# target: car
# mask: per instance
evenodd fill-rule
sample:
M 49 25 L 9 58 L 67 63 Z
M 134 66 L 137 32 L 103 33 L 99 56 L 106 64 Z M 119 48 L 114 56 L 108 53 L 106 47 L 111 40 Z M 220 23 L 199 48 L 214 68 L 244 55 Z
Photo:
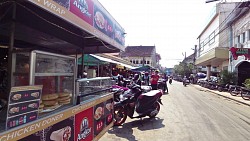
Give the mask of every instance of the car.
M 215 76 L 210 76 L 210 80 L 214 82 L 217 82 L 218 80 L 219 79 Z M 207 81 L 207 77 L 199 79 L 198 79 L 197 83 L 199 83 L 203 81 Z

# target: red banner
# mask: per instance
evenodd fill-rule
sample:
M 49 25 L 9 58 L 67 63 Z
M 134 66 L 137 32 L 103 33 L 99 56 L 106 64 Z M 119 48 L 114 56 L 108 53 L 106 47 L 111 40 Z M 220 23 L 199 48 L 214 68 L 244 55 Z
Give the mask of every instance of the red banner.
M 250 49 L 246 48 L 239 48 L 231 47 L 230 50 L 232 54 L 234 60 L 237 60 L 238 58 L 238 56 L 245 56 L 245 60 L 249 60 L 250 58 Z

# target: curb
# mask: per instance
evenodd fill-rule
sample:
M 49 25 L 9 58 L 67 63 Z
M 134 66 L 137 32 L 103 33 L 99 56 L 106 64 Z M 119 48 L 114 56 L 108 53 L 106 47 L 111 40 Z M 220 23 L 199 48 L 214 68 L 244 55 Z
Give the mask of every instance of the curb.
M 246 105 L 246 106 L 250 106 L 250 104 L 246 103 L 244 101 L 242 101 L 223 95 L 217 92 L 215 92 L 211 90 L 203 87 L 201 87 L 202 88 L 205 89 L 205 91 L 208 91 L 210 92 L 218 95 L 228 99 L 227 98 L 231 100 L 233 100 L 240 103 Z M 194 87 L 198 89 L 199 89 L 196 85 L 192 85 Z M 200 87 L 200 86 L 199 86 Z

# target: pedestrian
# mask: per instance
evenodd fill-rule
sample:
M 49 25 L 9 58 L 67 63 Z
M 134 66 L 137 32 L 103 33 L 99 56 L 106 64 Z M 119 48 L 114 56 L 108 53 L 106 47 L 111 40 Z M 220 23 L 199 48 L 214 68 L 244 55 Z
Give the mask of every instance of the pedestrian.
M 163 85 L 165 91 L 166 91 L 167 94 L 168 92 L 168 85 L 167 87 L 168 75 L 167 77 L 166 73 L 164 73 L 162 78 L 164 83 L 164 87 Z
M 152 89 L 153 90 L 157 90 L 157 87 L 158 81 L 160 77 L 158 74 L 158 73 L 157 69 L 154 73 L 154 74 L 151 75 L 151 80 L 150 78 L 151 83 L 150 81 Z
M 144 79 L 145 85 L 147 85 L 148 87 L 149 83 L 149 73 L 147 72 L 145 72 Z

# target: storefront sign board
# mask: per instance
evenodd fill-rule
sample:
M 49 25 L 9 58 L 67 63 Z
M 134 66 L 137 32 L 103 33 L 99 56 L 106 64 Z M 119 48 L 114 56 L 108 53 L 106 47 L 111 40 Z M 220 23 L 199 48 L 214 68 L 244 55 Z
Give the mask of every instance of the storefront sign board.
M 248 48 L 239 48 L 231 47 L 230 50 L 232 54 L 234 60 L 237 60 L 238 58 L 238 56 L 245 56 L 245 59 L 248 60 L 250 59 L 250 49 Z
M 125 39 L 124 34 L 125 32 L 123 28 L 113 18 L 99 2 L 100 1 L 94 0 L 54 0 L 56 1 L 50 0 L 28 0 L 31 2 L 54 14 L 79 27 L 87 32 L 116 47 L 121 50 L 125 51 Z
M 57 123 L 73 116 L 77 114 L 98 104 L 113 98 L 113 94 L 108 94 L 96 100 L 85 103 L 83 103 L 73 107 L 61 112 L 59 112 L 50 116 L 45 118 L 39 119 L 36 121 L 31 123 L 27 123 L 27 125 L 24 125 L 20 127 L 14 128 L 5 132 L 0 134 L 0 141 L 6 141 L 19 140 L 30 135 L 49 127 Z

